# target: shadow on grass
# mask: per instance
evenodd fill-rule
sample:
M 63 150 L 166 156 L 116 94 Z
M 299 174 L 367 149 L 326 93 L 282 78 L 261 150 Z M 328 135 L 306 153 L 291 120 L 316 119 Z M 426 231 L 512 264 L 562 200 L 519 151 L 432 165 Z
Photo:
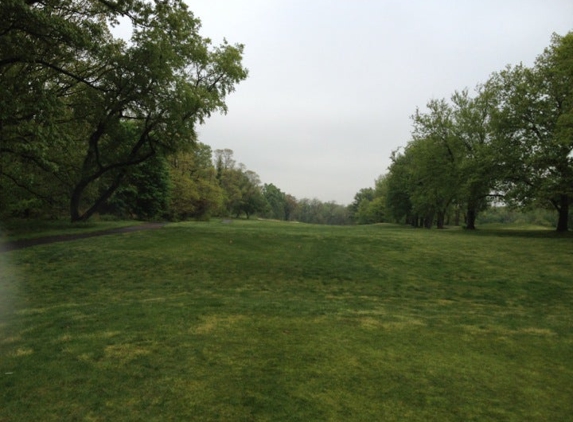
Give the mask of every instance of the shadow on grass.
M 114 234 L 126 233 L 135 231 L 156 229 L 161 228 L 166 224 L 162 223 L 144 223 L 144 224 L 122 227 L 113 228 L 99 231 L 94 231 L 85 233 L 61 234 L 49 236 L 30 238 L 21 239 L 0 243 L 0 253 L 41 245 L 75 240 Z

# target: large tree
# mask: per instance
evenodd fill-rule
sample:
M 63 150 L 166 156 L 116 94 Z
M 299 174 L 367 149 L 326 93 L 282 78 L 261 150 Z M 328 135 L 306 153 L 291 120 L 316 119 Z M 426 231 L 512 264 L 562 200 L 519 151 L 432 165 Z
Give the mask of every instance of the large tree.
M 0 69 L 2 76 L 0 87 L 2 98 L 15 98 L 14 104 L 3 109 L 0 118 L 0 150 L 3 162 L 2 176 L 34 195 L 48 199 L 54 195 L 33 181 L 24 170 L 33 169 L 32 174 L 45 175 L 68 194 L 71 219 L 75 221 L 88 219 L 118 188 L 131 168 L 160 153 L 170 153 L 195 144 L 195 127 L 214 112 L 226 111 L 225 98 L 247 74 L 241 63 L 243 47 L 226 43 L 214 48 L 209 40 L 199 35 L 200 23 L 180 0 L 147 2 L 140 0 L 109 2 L 96 0 L 51 2 L 12 0 L 1 5 L 7 19 L 0 32 Z M 112 38 L 109 25 L 120 15 L 128 17 L 133 31 L 130 42 Z
M 521 206 L 550 204 L 558 213 L 557 231 L 567 231 L 569 210 L 573 197 L 573 160 L 571 156 L 573 149 L 573 32 L 563 36 L 553 35 L 550 46 L 538 57 L 533 67 L 529 68 L 523 65 L 509 66 L 501 72 L 493 74 L 488 83 L 488 87 L 496 93 L 496 107 L 493 119 L 496 131 L 496 147 L 499 153 L 499 163 L 505 170 L 502 179 L 507 200 L 516 205 Z
M 467 90 L 454 93 L 449 103 L 446 99 L 429 101 L 425 111 L 417 110 L 413 117 L 413 126 L 412 139 L 400 155 L 394 155 L 387 184 L 389 209 L 394 216 L 400 218 L 409 213 L 421 217 L 425 226 L 430 226 L 435 219 L 439 228 L 444 227 L 446 215 L 454 207 L 457 211 L 466 208 L 466 228 L 474 229 L 478 211 L 484 208 L 495 186 L 495 168 L 492 156 L 490 118 L 491 100 L 491 92 L 480 87 L 476 96 L 471 98 Z
M 491 119 L 492 93 L 480 85 L 475 96 L 471 97 L 468 91 L 455 92 L 451 99 L 453 108 L 453 135 L 457 142 L 460 150 L 457 166 L 461 180 L 460 189 L 456 198 L 459 206 L 465 208 L 466 228 L 471 230 L 476 228 L 476 220 L 478 213 L 486 208 L 489 200 L 496 192 L 498 169 L 495 158 L 496 153 L 492 147 L 491 138 L 492 138 Z

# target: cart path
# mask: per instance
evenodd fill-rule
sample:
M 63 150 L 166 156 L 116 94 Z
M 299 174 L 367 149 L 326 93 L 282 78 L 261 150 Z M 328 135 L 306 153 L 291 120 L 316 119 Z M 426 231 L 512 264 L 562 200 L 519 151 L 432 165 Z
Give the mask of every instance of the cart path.
M 64 242 L 94 237 L 133 232 L 138 231 L 159 229 L 165 226 L 167 223 L 145 223 L 143 224 L 137 225 L 92 232 L 63 235 L 46 236 L 37 238 L 16 240 L 8 242 L 0 243 L 0 253 L 26 248 L 34 246 L 54 243 L 59 242 Z

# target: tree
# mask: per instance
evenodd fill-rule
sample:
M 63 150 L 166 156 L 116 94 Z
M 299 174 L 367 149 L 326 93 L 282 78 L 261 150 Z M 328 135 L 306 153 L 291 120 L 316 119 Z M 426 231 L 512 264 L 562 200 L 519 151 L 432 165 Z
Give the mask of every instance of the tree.
M 108 202 L 107 206 L 101 207 L 104 212 L 113 214 L 123 217 L 136 217 L 140 219 L 148 219 L 161 218 L 167 214 L 171 195 L 172 187 L 170 179 L 169 168 L 165 157 L 157 155 L 131 168 L 125 179 L 123 184 L 118 188 Z
M 418 109 L 413 117 L 413 138 L 405 148 L 402 156 L 394 155 L 390 171 L 399 173 L 390 177 L 386 184 L 389 208 L 396 218 L 400 218 L 411 213 L 422 216 L 423 224 L 428 228 L 435 219 L 438 228 L 443 228 L 447 216 L 452 208 L 456 210 L 457 216 L 461 207 L 466 207 L 466 228 L 474 230 L 477 213 L 484 208 L 491 193 L 495 186 L 495 166 L 492 156 L 490 120 L 491 100 L 491 92 L 478 86 L 478 95 L 472 98 L 466 90 L 454 93 L 450 102 L 444 100 L 432 100 L 427 103 L 427 111 L 422 112 Z M 414 221 L 414 225 L 418 226 L 418 221 Z
M 293 196 L 289 194 L 285 194 L 285 206 L 284 210 L 285 214 L 285 221 L 290 221 L 293 217 L 293 216 L 296 212 L 297 211 L 298 203 L 297 199 Z
M 374 198 L 374 189 L 369 187 L 367 188 L 362 188 L 355 194 L 353 202 L 349 205 L 349 209 L 351 217 L 357 223 L 359 219 L 359 213 L 360 207 L 363 202 L 371 202 Z M 363 222 L 358 224 L 364 224 Z
M 228 170 L 232 170 L 236 168 L 236 162 L 233 157 L 234 152 L 230 149 L 217 149 L 214 153 L 214 158 L 215 166 L 217 174 L 217 179 L 221 182 L 223 172 Z
M 237 217 L 244 212 L 248 220 L 252 214 L 263 211 L 267 205 L 267 203 L 262 192 L 260 178 L 255 172 L 241 168 L 238 175 L 239 181 L 239 185 L 241 196 L 240 200 L 234 209 Z
M 496 105 L 492 119 L 495 126 L 495 145 L 499 153 L 499 165 L 506 169 L 501 179 L 507 200 L 514 205 L 524 207 L 540 204 L 550 204 L 558 213 L 557 231 L 568 231 L 569 206 L 573 198 L 573 160 L 571 156 L 573 143 L 573 32 L 563 36 L 553 35 L 550 46 L 538 57 L 532 69 L 521 65 L 506 68 L 492 75 L 487 85 L 495 94 Z
M 431 227 L 435 215 L 438 229 L 444 227 L 446 213 L 448 209 L 458 195 L 461 188 L 460 163 L 463 158 L 463 151 L 460 146 L 460 141 L 455 135 L 454 129 L 455 123 L 451 105 L 443 100 L 430 100 L 427 105 L 428 113 L 421 113 L 418 109 L 412 118 L 414 123 L 413 138 L 406 149 L 406 153 L 412 156 L 411 167 L 412 183 L 410 187 L 410 195 L 413 207 L 416 212 L 425 216 L 425 227 Z
M 387 177 L 383 175 L 375 179 L 375 188 L 363 188 L 355 195 L 353 203 L 348 208 L 351 219 L 358 224 L 370 224 L 384 222 L 386 217 Z
M 351 223 L 348 207 L 332 202 L 322 202 L 316 198 L 312 199 L 304 198 L 298 201 L 294 217 L 298 222 L 317 224 L 343 225 Z
M 26 198 L 26 202 L 40 202 L 59 212 L 64 201 L 69 200 L 69 192 L 74 182 L 74 163 L 81 160 L 82 151 L 76 148 L 70 148 L 71 134 L 85 133 L 83 125 L 76 120 L 69 106 L 71 95 L 94 74 L 102 71 L 102 67 L 93 60 L 96 49 L 103 45 L 112 50 L 115 43 L 110 40 L 106 22 L 125 12 L 119 5 L 108 5 L 98 1 L 79 2 L 75 1 L 43 2 L 18 0 L 13 0 L 0 3 L 0 106 L 0 175 L 3 191 L 15 192 L 15 198 Z
M 387 183 L 387 187 L 386 208 L 388 212 L 394 219 L 397 223 L 404 222 L 417 227 L 418 223 L 418 216 L 414 214 L 413 207 L 409 192 L 412 184 L 411 175 L 409 170 L 411 157 L 396 150 L 391 154 L 391 164 L 388 169 L 389 171 L 386 177 Z
M 268 205 L 263 193 L 259 176 L 254 172 L 248 169 L 242 164 L 237 165 L 233 157 L 233 151 L 229 149 L 215 150 L 214 164 L 216 169 L 216 177 L 220 186 L 223 190 L 224 202 L 224 210 L 227 215 L 234 215 L 237 217 L 244 213 L 248 219 L 253 214 L 259 212 L 264 212 Z
M 454 109 L 454 136 L 461 142 L 462 153 L 459 168 L 462 183 L 460 193 L 457 198 L 459 205 L 466 207 L 466 228 L 472 230 L 476 228 L 476 220 L 479 212 L 484 210 L 488 204 L 488 200 L 496 190 L 499 171 L 495 158 L 496 152 L 492 146 L 492 139 L 491 116 L 493 100 L 491 91 L 482 86 L 478 86 L 476 97 L 470 97 L 468 91 L 455 92 L 452 98 Z
M 216 171 L 211 162 L 212 156 L 211 148 L 207 145 L 198 142 L 192 150 L 171 155 L 169 159 L 169 169 L 173 192 L 169 208 L 171 218 L 177 220 L 184 220 L 189 218 L 206 219 L 220 211 L 223 203 L 223 192 L 216 178 Z
M 286 219 L 287 204 L 286 199 L 286 194 L 281 191 L 281 190 L 271 183 L 272 184 L 264 184 L 263 186 L 262 193 L 268 205 L 268 211 L 264 214 L 268 217 L 273 219 L 284 220 Z
M 3 98 L 17 98 L 15 105 L 5 108 L 0 116 L 0 149 L 3 161 L 16 160 L 55 180 L 69 191 L 69 208 L 72 221 L 86 220 L 113 195 L 129 173 L 129 169 L 160 153 L 168 154 L 190 146 L 195 142 L 195 128 L 213 113 L 226 111 L 225 98 L 248 73 L 241 65 L 243 46 L 224 43 L 218 47 L 212 47 L 210 40 L 199 35 L 200 23 L 180 0 L 147 2 L 138 0 L 114 3 L 94 0 L 81 2 L 71 0 L 49 4 L 15 0 L 1 6 L 8 17 L 0 36 L 0 70 L 3 74 L 0 89 Z M 50 192 L 41 192 L 18 167 L 10 167 L 8 174 L 2 166 L 2 176 L 37 197 L 50 198 Z M 129 44 L 110 35 L 109 26 L 120 15 L 129 17 L 134 32 Z M 39 98 L 40 106 L 34 104 L 34 97 Z

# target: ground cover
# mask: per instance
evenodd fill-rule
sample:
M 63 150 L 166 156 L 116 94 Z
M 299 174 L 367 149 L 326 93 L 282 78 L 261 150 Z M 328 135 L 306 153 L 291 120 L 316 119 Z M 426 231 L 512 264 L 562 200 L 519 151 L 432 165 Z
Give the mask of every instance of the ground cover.
M 521 421 L 568 420 L 573 412 L 573 274 L 573 237 L 548 231 L 507 231 L 417 230 L 394 226 L 331 227 L 256 221 L 171 224 L 159 230 L 116 235 L 36 247 L 0 254 L 0 421 L 61 420 L 190 420 L 301 421 L 318 420 Z
M 18 219 L 0 222 L 0 242 L 7 242 L 26 239 L 31 239 L 50 236 L 60 236 L 81 234 L 126 227 L 143 224 L 142 222 L 133 220 L 119 221 L 93 221 L 72 223 L 68 220 L 45 220 Z

